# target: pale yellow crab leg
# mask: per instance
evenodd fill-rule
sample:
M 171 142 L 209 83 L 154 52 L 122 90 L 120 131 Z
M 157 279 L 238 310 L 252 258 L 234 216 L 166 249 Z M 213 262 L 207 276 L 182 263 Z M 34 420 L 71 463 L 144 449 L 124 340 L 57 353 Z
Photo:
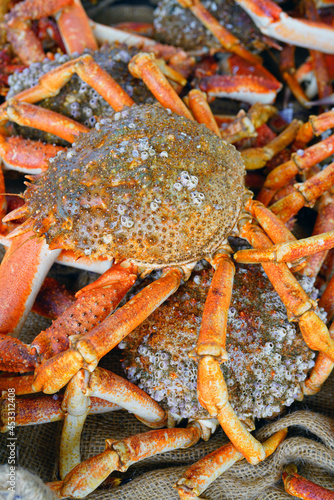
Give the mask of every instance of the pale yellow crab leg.
M 97 367 L 92 374 L 85 370 L 81 370 L 72 378 L 67 387 L 61 409 L 66 413 L 61 437 L 60 460 L 60 478 L 64 478 L 68 472 L 81 462 L 80 453 L 80 439 L 83 426 L 89 411 L 90 397 L 96 397 L 116 404 L 134 414 L 140 421 L 153 428 L 159 428 L 166 425 L 167 417 L 166 412 L 152 399 L 143 391 L 133 384 L 119 376 L 107 370 Z
M 157 454 L 181 448 L 187 448 L 197 443 L 201 435 L 201 430 L 199 424 L 193 423 L 186 428 L 181 428 L 154 430 L 149 432 L 129 437 L 120 441 L 110 440 L 106 440 L 106 450 L 103 452 L 87 460 L 78 465 L 67 474 L 63 481 L 59 481 L 47 484 L 59 498 L 73 497 L 78 498 L 83 498 L 98 487 L 114 470 L 125 472 L 130 465 Z
M 73 340 L 73 347 L 48 360 L 35 370 L 35 380 L 32 386 L 35 392 L 42 391 L 46 393 L 56 392 L 67 383 L 80 368 L 88 368 L 90 372 L 95 369 L 99 360 L 119 343 L 129 333 L 145 319 L 179 287 L 183 272 L 176 268 L 166 269 L 162 277 L 146 287 L 122 307 L 83 337 Z
M 187 470 L 179 481 L 174 486 L 178 491 L 181 500 L 194 500 L 198 499 L 202 492 L 206 490 L 213 481 L 231 467 L 236 462 L 241 460 L 245 457 L 236 449 L 232 443 L 227 443 L 220 448 L 214 451 L 194 464 Z M 276 450 L 278 446 L 286 437 L 288 430 L 282 429 L 271 436 L 262 444 L 267 458 L 270 455 Z
M 274 2 L 270 0 L 235 0 L 248 14 L 262 33 L 268 36 L 290 44 L 332 54 L 334 53 L 334 30 L 331 26 L 324 23 L 306 20 L 307 19 L 296 19 L 289 16 Z

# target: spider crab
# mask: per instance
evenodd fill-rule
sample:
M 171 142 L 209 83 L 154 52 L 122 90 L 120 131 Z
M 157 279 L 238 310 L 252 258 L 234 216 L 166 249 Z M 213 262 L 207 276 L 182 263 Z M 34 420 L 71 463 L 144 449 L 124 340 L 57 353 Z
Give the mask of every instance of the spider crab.
M 7 342 L 3 355 L 4 364 L 9 351 L 7 369 L 16 370 L 11 353 L 13 347 L 24 358 L 17 363 L 27 364 L 26 356 L 31 359 L 35 368 L 33 391 L 56 392 L 78 373 L 94 372 L 100 359 L 121 341 L 179 287 L 182 279 L 187 279 L 198 260 L 205 258 L 215 270 L 203 312 L 202 324 L 196 346 L 190 354 L 198 364 L 198 398 L 211 416 L 217 418 L 237 451 L 253 464 L 265 459 L 266 449 L 246 429 L 229 403 L 226 384 L 219 365 L 228 359 L 226 349 L 226 324 L 233 283 L 234 267 L 227 238 L 234 235 L 243 237 L 260 250 L 241 250 L 234 257 L 251 263 L 260 261 L 289 312 L 289 318 L 297 320 L 308 347 L 322 352 L 325 357 L 334 360 L 334 344 L 324 323 L 314 311 L 315 305 L 296 280 L 285 263 L 334 246 L 333 232 L 298 242 L 278 219 L 260 203 L 252 200 L 252 195 L 244 186 L 244 163 L 234 147 L 221 140 L 219 133 L 210 131 L 212 117 L 202 101 L 202 121 L 209 126 L 195 124 L 191 113 L 159 72 L 150 55 L 140 54 L 130 64 L 131 71 L 150 83 L 168 110 L 158 105 L 135 106 L 114 81 L 83 56 L 79 61 L 88 63 L 92 82 L 118 111 L 109 118 L 102 118 L 90 132 L 69 120 L 23 102 L 11 102 L 1 109 L 5 122 L 9 116 L 23 123 L 43 128 L 53 118 L 53 129 L 73 143 L 72 147 L 50 160 L 48 170 L 34 179 L 25 192 L 25 204 L 4 219 L 24 221 L 12 234 L 13 243 L 0 269 L 2 332 L 6 333 L 19 328 L 50 265 L 63 247 L 77 255 L 94 260 L 103 257 L 122 266 L 121 276 L 111 267 L 110 273 L 101 284 L 100 291 L 114 290 L 119 299 L 133 282 L 133 276 L 161 268 L 163 275 L 86 333 L 67 337 L 68 333 L 61 332 L 45 361 L 39 364 L 44 355 L 43 347 L 33 347 L 27 355 L 16 340 Z M 57 486 L 60 495 L 72 495 L 80 481 L 80 496 L 84 495 L 105 478 L 109 467 L 107 459 L 104 467 L 98 461 L 86 476 L 85 465 Z M 25 93 L 32 100 L 46 90 L 38 85 Z M 18 272 L 22 281 L 14 283 L 7 278 Z M 168 441 L 157 445 L 160 450 L 172 445 Z M 23 258 L 31 264 L 21 272 Z M 62 74 L 68 74 L 66 64 Z M 264 232 L 253 218 L 264 228 Z

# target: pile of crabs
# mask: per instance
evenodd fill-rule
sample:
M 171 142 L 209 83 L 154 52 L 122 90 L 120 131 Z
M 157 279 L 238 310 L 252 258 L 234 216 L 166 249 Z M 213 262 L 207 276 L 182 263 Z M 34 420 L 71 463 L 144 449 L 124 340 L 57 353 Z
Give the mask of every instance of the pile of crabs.
M 33 425 L 63 419 L 58 481 L 47 484 L 58 497 L 82 498 L 97 488 L 114 471 L 125 471 L 131 464 L 158 453 L 191 446 L 212 434 L 220 424 L 230 442 L 199 461 L 175 484 L 181 499 L 198 498 L 217 476 L 243 458 L 255 465 L 274 452 L 287 435 L 285 428 L 261 442 L 252 435 L 257 420 L 277 417 L 293 403 L 319 391 L 334 366 L 332 255 L 334 246 L 333 191 L 334 111 L 324 107 L 332 102 L 331 65 L 334 52 L 334 28 L 329 24 L 330 4 L 325 12 L 311 0 L 303 0 L 290 16 L 270 0 L 239 0 L 235 1 L 161 0 L 155 12 L 154 27 L 129 22 L 114 29 L 89 20 L 79 0 L 5 2 L 1 15 L 5 41 L 2 48 L 1 91 L 5 101 L 0 105 L 1 207 L 1 243 L 7 248 L 0 271 L 0 387 L 4 392 L 1 414 L 2 430 L 9 429 L 5 390 L 16 388 L 16 425 Z M 154 430 L 118 441 L 110 437 L 103 452 L 83 462 L 80 456 L 80 435 L 88 414 L 124 408 Z M 102 274 L 98 279 L 71 296 L 61 288 L 55 302 L 55 282 L 46 277 L 55 262 Z M 54 318 L 53 323 L 28 345 L 19 340 L 20 331 L 32 309 Z M 295 472 L 283 473 L 287 492 L 299 496 L 298 487 L 311 489 L 307 498 L 332 498 L 329 491 L 305 481 Z M 122 352 L 124 379 L 99 365 L 100 360 L 117 347 Z M 298 239 L 295 222 L 307 207 L 315 207 L 316 220 L 313 228 Z M 4 194 L 13 170 L 26 175 L 26 187 L 16 198 Z M 292 94 L 299 107 L 321 110 L 303 121 L 294 118 L 285 97 Z M 266 69 L 260 52 L 270 49 L 280 61 L 276 76 Z M 296 70 L 293 63 L 296 47 L 310 50 L 308 59 Z M 232 101 L 242 110 L 232 116 L 220 111 Z

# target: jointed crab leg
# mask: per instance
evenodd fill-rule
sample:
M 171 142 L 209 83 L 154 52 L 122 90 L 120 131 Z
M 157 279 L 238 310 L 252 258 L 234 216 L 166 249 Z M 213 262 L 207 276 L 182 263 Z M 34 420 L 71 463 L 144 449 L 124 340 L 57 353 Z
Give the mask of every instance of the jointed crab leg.
M 7 335 L 0 335 L 0 345 L 1 349 L 0 368 L 17 372 L 26 372 L 33 369 L 46 360 L 69 348 L 71 335 L 81 335 L 93 328 L 115 309 L 120 301 L 136 281 L 136 267 L 130 264 L 122 263 L 113 266 L 94 282 L 81 290 L 76 294 L 77 300 L 47 329 L 39 334 L 29 346 L 18 340 L 14 340 Z
M 36 397 L 16 398 L 15 406 L 15 422 L 16 426 L 21 426 L 36 425 L 63 420 L 65 418 L 65 414 L 61 407 L 64 396 L 60 394 L 56 397 L 48 395 L 40 395 L 37 399 Z M 122 408 L 115 404 L 99 398 L 92 397 L 90 400 L 89 414 L 97 414 L 115 411 Z M 0 432 L 6 432 L 8 429 L 8 406 L 6 393 L 0 400 Z
M 96 63 L 91 55 L 86 54 L 78 58 L 71 60 L 41 76 L 38 84 L 17 94 L 14 99 L 17 101 L 23 101 L 27 103 L 35 103 L 43 99 L 57 95 L 62 87 L 69 81 L 75 73 L 86 83 L 94 88 L 112 107 L 116 111 L 120 111 L 125 106 L 130 106 L 135 103 L 122 88 L 111 76 Z M 5 103 L 2 107 L 7 107 Z
M 316 359 L 315 364 L 310 374 L 303 384 L 303 391 L 305 395 L 312 395 L 317 393 L 321 388 L 323 384 L 327 379 L 330 375 L 332 371 L 334 366 L 334 362 L 328 357 L 324 353 L 319 352 Z M 329 333 L 332 339 L 334 339 L 334 324 L 333 322 L 329 329 Z
M 42 391 L 46 393 L 56 392 L 68 382 L 79 369 L 85 367 L 90 371 L 94 370 L 100 358 L 114 347 L 129 333 L 137 326 L 170 295 L 175 292 L 180 283 L 182 275 L 180 270 L 171 268 L 162 277 L 137 294 L 126 304 L 83 337 L 75 340 L 71 348 L 47 361 L 35 370 L 35 380 L 33 385 L 36 392 Z
M 246 11 L 263 34 L 287 43 L 328 53 L 334 53 L 334 31 L 332 27 L 324 23 L 306 20 L 297 19 L 289 17 L 277 4 L 270 0 L 236 0 L 239 5 Z
M 203 407 L 207 409 L 211 416 L 218 419 L 223 429 L 237 450 L 251 463 L 257 463 L 265 458 L 265 453 L 261 444 L 248 432 L 235 413 L 228 400 L 227 387 L 219 364 L 227 359 L 227 354 L 225 350 L 227 319 L 227 315 L 231 299 L 234 273 L 234 264 L 227 254 L 221 253 L 211 262 L 216 269 L 210 288 L 204 309 L 201 328 L 195 350 L 191 354 L 198 362 L 198 371 L 197 388 L 199 401 Z
M 216 121 L 213 115 L 210 107 L 207 101 L 206 94 L 196 89 L 192 89 L 189 93 L 185 100 L 187 104 L 195 118 L 198 123 L 203 123 L 213 132 L 220 137 L 220 130 Z
M 130 465 L 151 456 L 172 450 L 189 447 L 195 444 L 201 436 L 200 424 L 193 423 L 184 429 L 180 428 L 156 430 L 126 438 L 120 441 L 106 440 L 106 450 L 78 465 L 68 473 L 64 480 L 53 483 L 47 485 L 61 498 L 69 497 L 82 498 L 99 486 L 108 475 L 115 470 L 126 471 Z
M 232 443 L 227 443 L 220 448 L 214 451 L 191 466 L 184 474 L 182 478 L 178 481 L 174 487 L 177 488 L 181 500 L 186 500 L 197 499 L 202 492 L 207 489 L 212 482 L 235 463 L 243 459 L 243 455 L 234 447 Z M 272 454 L 278 446 L 285 438 L 287 434 L 287 428 L 277 432 L 270 437 L 262 444 L 265 451 L 266 457 Z
M 80 439 L 82 428 L 89 410 L 89 406 L 90 396 L 97 397 L 116 404 L 135 414 L 138 419 L 150 427 L 155 428 L 159 428 L 165 425 L 167 420 L 167 416 L 164 410 L 152 399 L 143 391 L 136 386 L 124 379 L 106 370 L 97 367 L 91 375 L 87 370 L 81 370 L 72 378 L 67 387 L 62 405 L 62 409 L 66 412 L 61 439 L 60 458 L 60 475 L 63 479 L 69 471 L 81 462 L 80 457 Z
M 178 0 L 182 7 L 191 9 L 191 11 L 221 43 L 224 49 L 237 54 L 247 60 L 253 63 L 261 63 L 262 59 L 258 56 L 249 52 L 241 43 L 237 38 L 222 26 L 220 24 L 207 10 L 201 3 L 199 0 Z
M 284 263 L 279 263 L 263 262 L 262 265 L 266 273 L 287 309 L 290 320 L 298 320 L 301 331 L 305 341 L 310 348 L 316 350 L 321 351 L 334 361 L 334 341 L 330 338 L 327 327 L 314 312 L 315 302 L 311 300 Z M 272 244 L 260 228 L 248 222 L 241 229 L 241 235 L 247 239 L 255 248 L 270 248 Z
M 303 183 L 293 185 L 293 192 L 270 206 L 271 211 L 283 222 L 287 222 L 289 220 L 304 206 L 313 206 L 314 202 L 328 189 L 332 187 L 334 180 L 334 163 L 330 163 L 326 168 Z
M 6 22 L 7 34 L 8 39 L 12 44 L 16 52 L 24 63 L 29 64 L 33 62 L 42 61 L 46 57 L 40 41 L 36 36 L 29 24 L 30 20 L 54 15 L 59 11 L 57 16 L 59 29 L 68 52 L 72 53 L 77 52 L 81 53 L 86 47 L 94 50 L 98 48 L 86 14 L 81 4 L 80 0 L 53 0 L 49 1 L 39 0 L 27 0 L 16 5 L 5 18 Z
M 285 490 L 291 495 L 306 500 L 334 500 L 334 492 L 308 480 L 301 476 L 297 472 L 298 470 L 295 464 L 288 464 L 284 469 L 282 476 Z

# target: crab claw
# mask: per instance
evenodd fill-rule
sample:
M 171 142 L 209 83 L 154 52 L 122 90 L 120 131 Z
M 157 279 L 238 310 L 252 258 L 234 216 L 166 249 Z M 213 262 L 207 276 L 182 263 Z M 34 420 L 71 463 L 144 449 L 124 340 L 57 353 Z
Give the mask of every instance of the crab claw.
M 263 34 L 268 36 L 290 44 L 312 49 L 331 54 L 334 54 L 334 28 L 324 23 L 292 18 L 282 11 L 280 7 L 271 0 L 236 0 L 237 3 L 246 11 L 253 21 Z

